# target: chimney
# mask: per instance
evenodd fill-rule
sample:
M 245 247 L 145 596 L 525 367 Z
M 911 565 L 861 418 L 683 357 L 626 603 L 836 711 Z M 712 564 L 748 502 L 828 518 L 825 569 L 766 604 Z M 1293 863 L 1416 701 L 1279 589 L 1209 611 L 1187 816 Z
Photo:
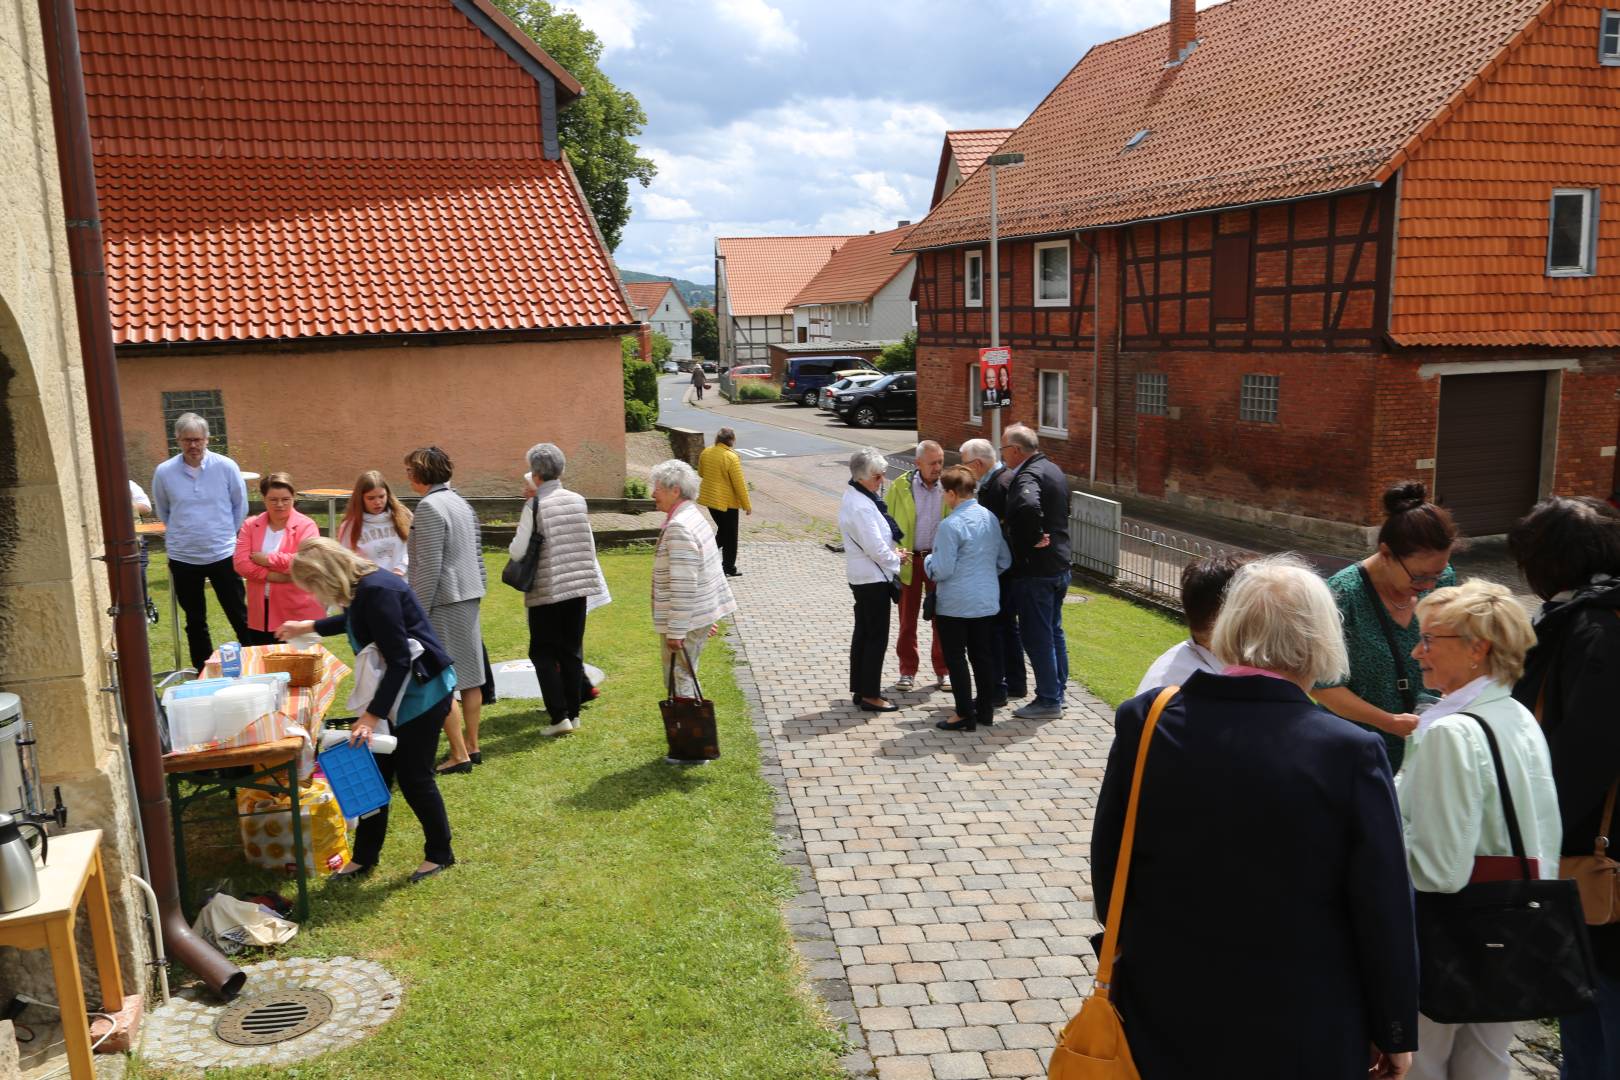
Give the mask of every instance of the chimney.
M 1197 40 L 1196 11 L 1196 0 L 1171 0 L 1171 11 L 1169 25 L 1168 63 L 1172 65 L 1177 64 L 1184 60 L 1190 51 L 1190 46 Z
M 641 359 L 649 363 L 653 362 L 653 344 L 652 337 L 653 329 L 650 323 L 644 322 L 638 328 L 638 347 Z
M 897 222 L 897 227 L 909 227 L 912 223 L 910 219 L 902 219 Z

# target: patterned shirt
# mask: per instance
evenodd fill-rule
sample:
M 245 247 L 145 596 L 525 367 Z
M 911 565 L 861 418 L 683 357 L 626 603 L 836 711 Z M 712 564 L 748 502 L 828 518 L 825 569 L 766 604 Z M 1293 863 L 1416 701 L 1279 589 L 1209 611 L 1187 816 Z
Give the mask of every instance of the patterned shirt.
M 923 482 L 918 472 L 913 471 L 911 483 L 916 509 L 914 548 L 919 551 L 931 551 L 942 518 L 943 508 L 943 488 L 937 479 L 931 487 Z

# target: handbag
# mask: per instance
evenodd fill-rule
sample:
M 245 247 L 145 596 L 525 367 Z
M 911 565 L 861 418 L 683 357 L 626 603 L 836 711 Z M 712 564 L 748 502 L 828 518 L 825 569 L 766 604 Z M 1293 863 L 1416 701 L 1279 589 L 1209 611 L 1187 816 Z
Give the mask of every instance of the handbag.
M 718 735 L 713 702 L 704 698 L 690 657 L 683 646 L 679 653 L 692 677 L 698 696 L 694 698 L 676 697 L 674 676 L 676 652 L 670 652 L 667 674 L 667 698 L 659 703 L 669 752 L 666 760 L 673 763 L 710 761 L 719 758 Z
M 526 595 L 532 588 L 537 574 L 539 556 L 544 539 L 541 533 L 538 505 L 538 494 L 530 504 L 532 527 L 531 535 L 525 555 L 520 559 L 509 558 L 501 574 L 501 582 Z
M 1419 1007 L 1432 1020 L 1442 1023 L 1484 1023 L 1509 1022 L 1577 1013 L 1593 1005 L 1597 996 L 1595 964 L 1574 881 L 1539 879 L 1533 874 L 1525 850 L 1497 741 L 1489 725 L 1474 713 L 1463 713 L 1481 726 L 1490 749 L 1513 852 L 1520 865 L 1520 879 L 1472 883 L 1455 893 L 1416 893 L 1416 907 L 1420 968 Z
M 1066 1025 L 1047 1066 L 1049 1080 L 1141 1080 L 1131 1055 L 1122 1019 L 1110 999 L 1111 980 L 1129 872 L 1142 781 L 1150 742 L 1164 708 L 1179 690 L 1179 686 L 1167 686 L 1159 693 L 1149 712 L 1141 734 L 1108 911 L 1111 916 L 1106 927 L 1092 991 Z
M 1575 881 L 1587 925 L 1609 925 L 1620 922 L 1620 864 L 1609 857 L 1607 852 L 1614 827 L 1614 814 L 1620 783 L 1618 779 L 1608 791 L 1600 818 L 1600 831 L 1594 841 L 1593 854 L 1560 857 L 1559 877 Z M 1550 668 L 1542 680 L 1535 707 L 1535 716 L 1539 726 L 1542 721 L 1547 683 L 1552 675 Z

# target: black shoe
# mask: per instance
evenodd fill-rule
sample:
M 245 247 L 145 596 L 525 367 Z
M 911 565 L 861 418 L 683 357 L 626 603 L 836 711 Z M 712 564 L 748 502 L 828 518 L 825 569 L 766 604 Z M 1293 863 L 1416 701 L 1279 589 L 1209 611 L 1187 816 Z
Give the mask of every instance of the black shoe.
M 442 763 L 435 767 L 435 775 L 441 775 L 472 773 L 475 763 L 471 760 L 454 764 Z
M 976 730 L 977 726 L 976 722 L 969 720 L 959 720 L 954 722 L 948 721 L 940 721 L 935 724 L 936 728 L 945 731 L 964 731 L 971 732 Z
M 437 865 L 432 869 L 424 871 L 417 871 L 412 873 L 409 878 L 409 882 L 413 884 L 418 883 L 441 873 L 452 863 Z
M 993 717 L 988 717 L 978 722 L 983 725 L 988 726 L 994 725 L 995 721 Z
M 369 876 L 375 868 L 375 864 L 359 864 L 356 869 L 347 871 L 340 870 L 330 875 L 329 880 L 335 882 L 341 881 L 351 883 L 357 882 Z
M 482 765 L 482 758 L 481 751 L 476 751 L 469 754 L 469 760 L 474 765 Z
M 876 705 L 862 699 L 857 701 L 859 706 L 862 711 L 878 713 L 883 713 L 899 711 L 899 706 L 892 703 L 885 705 Z
M 740 570 L 734 569 L 728 569 L 724 571 L 725 575 L 729 577 L 738 577 L 742 576 Z
M 992 708 L 998 708 L 1006 706 L 1008 703 L 1008 696 L 1001 696 L 992 703 Z

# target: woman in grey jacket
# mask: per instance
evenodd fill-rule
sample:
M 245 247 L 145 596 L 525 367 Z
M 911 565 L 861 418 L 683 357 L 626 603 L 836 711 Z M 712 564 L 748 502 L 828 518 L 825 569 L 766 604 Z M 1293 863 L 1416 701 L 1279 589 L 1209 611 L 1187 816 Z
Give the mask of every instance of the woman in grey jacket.
M 451 748 L 450 756 L 439 772 L 468 772 L 481 761 L 478 734 L 485 674 L 479 609 L 487 581 L 477 517 L 469 503 L 447 486 L 454 469 L 448 454 L 436 445 L 415 449 L 403 459 L 410 484 L 420 496 L 407 542 L 408 581 L 436 634 L 451 658 L 455 672 L 466 739 L 454 710 L 444 721 Z
M 525 595 L 530 639 L 529 653 L 552 724 L 542 729 L 542 735 L 561 735 L 578 729 L 583 684 L 583 643 L 589 599 L 603 591 L 604 581 L 596 555 L 585 497 L 560 486 L 567 460 L 556 444 L 538 443 L 528 451 L 527 461 L 536 491 L 524 507 L 509 553 L 514 560 L 524 557 L 537 526 L 542 539 L 533 587 Z

